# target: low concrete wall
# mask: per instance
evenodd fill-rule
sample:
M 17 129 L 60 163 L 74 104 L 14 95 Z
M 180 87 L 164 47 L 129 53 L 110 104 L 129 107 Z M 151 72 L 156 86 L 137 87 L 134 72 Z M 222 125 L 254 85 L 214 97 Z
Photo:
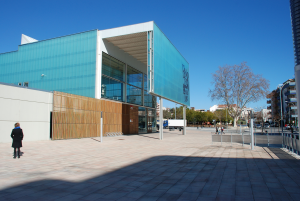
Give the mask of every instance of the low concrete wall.
M 23 129 L 24 137 L 23 141 L 50 140 L 50 114 L 52 110 L 53 104 L 53 93 L 49 92 L 25 88 L 17 86 L 0 83 L 0 142 L 12 142 L 10 135 L 15 123 L 18 122 L 21 124 L 21 128 Z

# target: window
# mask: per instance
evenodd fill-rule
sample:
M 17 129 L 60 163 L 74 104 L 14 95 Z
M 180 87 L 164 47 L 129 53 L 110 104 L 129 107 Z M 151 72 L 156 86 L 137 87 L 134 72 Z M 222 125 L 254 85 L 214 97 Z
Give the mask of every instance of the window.
M 124 84 L 115 80 L 109 78 L 105 76 L 102 76 L 101 94 L 102 97 L 105 98 L 106 98 L 119 101 L 124 101 L 123 96 L 123 86 Z
M 139 71 L 128 65 L 127 68 L 127 83 L 133 85 L 137 87 L 142 88 L 143 74 L 143 73 Z
M 129 85 L 127 85 L 127 102 L 130 103 L 140 105 L 142 105 L 142 90 L 139 88 Z
M 102 65 L 102 74 L 103 74 L 121 81 L 124 82 L 125 82 L 125 73 L 124 75 L 125 67 L 125 63 L 122 62 L 104 53 L 103 52 Z

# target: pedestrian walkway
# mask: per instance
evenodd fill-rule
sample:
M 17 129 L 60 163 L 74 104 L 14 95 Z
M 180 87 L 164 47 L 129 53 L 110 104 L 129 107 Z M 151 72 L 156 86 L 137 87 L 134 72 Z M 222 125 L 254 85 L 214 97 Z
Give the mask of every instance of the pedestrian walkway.
M 240 200 L 300 200 L 300 161 L 278 148 L 257 147 L 253 152 L 247 144 L 243 147 L 239 144 L 211 144 L 211 136 L 210 132 L 195 130 L 187 130 L 187 135 L 183 136 L 181 132 L 164 130 L 164 140 L 159 140 L 159 133 L 114 137 L 103 137 L 104 142 L 100 143 L 98 138 L 90 138 L 67 140 L 28 142 L 23 142 L 22 155 L 20 159 L 13 159 L 13 150 L 10 143 L 0 143 L 0 200 L 129 200 Z

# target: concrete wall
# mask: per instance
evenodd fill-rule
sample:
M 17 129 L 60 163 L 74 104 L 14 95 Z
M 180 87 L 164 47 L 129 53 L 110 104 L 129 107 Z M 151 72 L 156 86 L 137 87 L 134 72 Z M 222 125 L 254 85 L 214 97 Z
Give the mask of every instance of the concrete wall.
M 15 123 L 18 122 L 21 124 L 21 128 L 23 129 L 24 137 L 23 141 L 50 140 L 50 112 L 52 111 L 53 103 L 53 93 L 44 91 L 30 89 L 11 85 L 6 85 L 0 82 L 0 142 L 12 142 L 10 135 Z

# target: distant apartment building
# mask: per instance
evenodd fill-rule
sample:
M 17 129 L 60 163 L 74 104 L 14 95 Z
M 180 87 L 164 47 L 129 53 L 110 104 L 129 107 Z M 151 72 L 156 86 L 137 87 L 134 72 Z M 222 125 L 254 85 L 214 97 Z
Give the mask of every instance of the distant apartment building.
M 205 109 L 195 109 L 195 111 L 201 112 L 205 112 Z
M 217 110 L 221 110 L 229 108 L 228 107 L 228 106 L 224 104 L 222 105 L 214 105 L 211 107 L 210 108 L 209 112 L 210 111 L 211 112 L 215 112 Z M 231 107 L 235 108 L 236 106 L 236 104 L 232 104 Z
M 278 87 L 269 94 L 267 96 L 268 100 L 267 101 L 268 106 L 267 109 L 272 110 L 268 113 L 271 115 L 272 120 L 280 120 L 281 118 L 281 110 L 282 112 L 282 118 L 284 122 L 289 123 L 296 123 L 298 115 L 297 110 L 297 105 L 296 90 L 295 79 L 289 79 L 283 83 L 281 87 Z

